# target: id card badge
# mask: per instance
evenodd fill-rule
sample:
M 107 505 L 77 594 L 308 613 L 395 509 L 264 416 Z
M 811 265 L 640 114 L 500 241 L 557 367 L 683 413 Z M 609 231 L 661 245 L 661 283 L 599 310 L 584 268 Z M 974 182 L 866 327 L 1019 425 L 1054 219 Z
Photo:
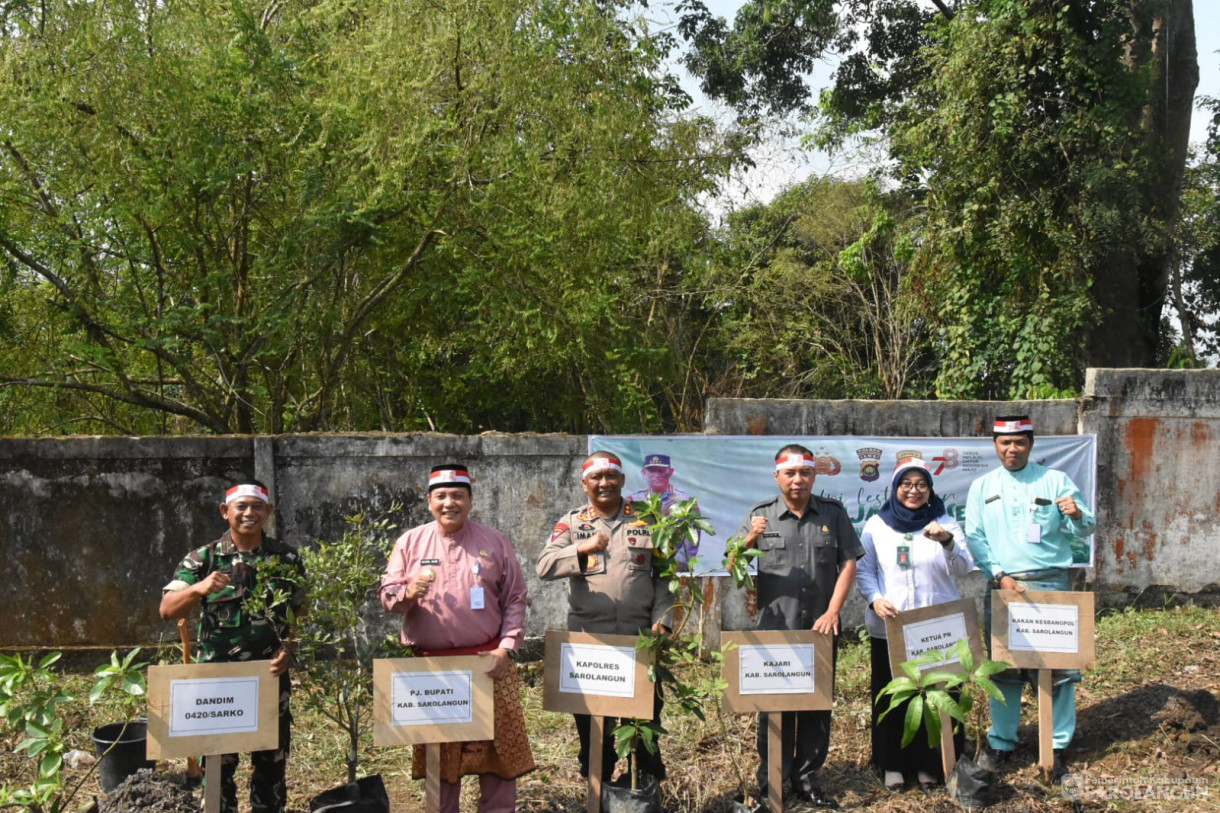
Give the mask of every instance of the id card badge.
M 1035 522 L 1030 522 L 1027 526 L 1027 542 L 1031 544 L 1040 544 L 1042 531 L 1041 525 Z
M 484 586 L 475 586 L 471 588 L 470 597 L 472 610 L 479 610 L 484 609 L 485 603 Z
M 911 566 L 910 547 L 911 546 L 905 544 L 897 546 L 897 557 L 896 562 L 898 566 L 906 568 Z

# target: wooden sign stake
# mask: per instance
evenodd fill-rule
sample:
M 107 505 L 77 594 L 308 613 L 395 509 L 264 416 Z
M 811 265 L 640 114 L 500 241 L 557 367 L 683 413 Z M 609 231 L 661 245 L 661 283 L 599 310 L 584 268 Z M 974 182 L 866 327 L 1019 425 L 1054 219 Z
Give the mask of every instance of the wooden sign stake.
M 1041 669 L 1037 672 L 1038 680 L 1039 760 L 1044 782 L 1049 784 L 1052 778 L 1054 761 L 1053 742 L 1054 724 L 1053 720 L 1052 671 L 1048 669 Z
M 590 726 L 587 813 L 600 813 L 601 808 L 602 786 L 603 742 L 605 723 L 605 718 L 598 715 L 590 715 Z
M 204 796 L 204 813 L 220 813 L 221 807 L 222 761 L 221 755 L 204 756 L 205 791 Z
M 191 640 L 187 618 L 180 618 L 177 622 L 182 646 L 183 664 L 191 664 Z M 187 779 L 197 783 L 202 778 L 202 769 L 197 759 L 193 756 L 187 758 Z
M 781 713 L 771 713 L 767 715 L 768 725 L 768 807 L 771 813 L 782 813 L 783 808 L 782 795 L 782 763 L 783 759 L 782 742 L 782 730 L 783 722 Z
M 941 751 L 943 772 L 946 782 L 956 762 L 956 755 L 953 734 L 953 721 L 945 711 L 939 711 L 941 726 Z
M 441 744 L 425 744 L 425 807 L 426 813 L 440 813 L 441 807 L 440 793 L 441 779 Z

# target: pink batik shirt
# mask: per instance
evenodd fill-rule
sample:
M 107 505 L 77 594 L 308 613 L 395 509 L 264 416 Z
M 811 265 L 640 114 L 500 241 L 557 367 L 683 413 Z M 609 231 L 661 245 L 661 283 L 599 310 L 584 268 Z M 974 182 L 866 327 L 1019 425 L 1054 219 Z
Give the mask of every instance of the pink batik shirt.
M 387 611 L 404 615 L 400 638 L 403 643 L 424 650 L 445 650 L 479 646 L 495 640 L 496 647 L 516 651 L 523 637 L 527 594 L 526 582 L 510 541 L 499 531 L 470 520 L 454 534 L 445 533 L 435 521 L 412 529 L 397 539 L 379 590 L 380 601 Z M 420 600 L 406 598 L 407 585 L 426 568 L 431 568 L 436 575 L 428 594 Z

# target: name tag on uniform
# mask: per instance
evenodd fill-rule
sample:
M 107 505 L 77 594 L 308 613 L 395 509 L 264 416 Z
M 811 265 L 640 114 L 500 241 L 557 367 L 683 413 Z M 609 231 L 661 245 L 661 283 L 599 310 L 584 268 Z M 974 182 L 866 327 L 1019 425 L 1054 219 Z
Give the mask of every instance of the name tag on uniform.
M 484 609 L 485 603 L 485 595 L 483 586 L 475 586 L 471 588 L 470 598 L 472 610 L 479 610 Z
M 1037 523 L 1032 522 L 1027 525 L 1027 542 L 1033 544 L 1039 544 L 1041 540 L 1042 527 Z

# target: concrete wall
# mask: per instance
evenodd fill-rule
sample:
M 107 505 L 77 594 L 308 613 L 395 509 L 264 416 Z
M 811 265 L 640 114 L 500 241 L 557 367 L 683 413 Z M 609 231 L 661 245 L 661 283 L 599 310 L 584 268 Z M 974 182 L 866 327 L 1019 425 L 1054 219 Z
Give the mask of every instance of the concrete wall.
M 489 434 L 473 437 L 419 434 L 251 437 L 0 439 L 0 548 L 7 571 L 0 597 L 0 647 L 109 648 L 176 638 L 176 631 L 156 615 L 161 588 L 184 553 L 219 536 L 225 527 L 217 508 L 228 480 L 252 473 L 271 484 L 277 504 L 277 536 L 298 545 L 342 535 L 343 517 L 361 507 L 383 512 L 396 500 L 405 506 L 396 519 L 402 529 L 429 519 L 423 494 L 430 466 L 453 459 L 470 462 L 475 478 L 474 516 L 505 531 L 515 543 L 530 584 L 529 634 L 564 625 L 565 585 L 537 582 L 532 568 L 557 516 L 583 499 L 578 478 L 587 440 L 582 436 Z M 1213 600 L 1220 597 L 1220 533 L 1215 524 L 1220 502 L 1220 471 L 1215 463 L 1220 435 L 1220 371 L 1094 370 L 1080 400 L 1025 403 L 711 400 L 707 409 L 707 431 L 712 434 L 926 436 L 986 436 L 994 414 L 1029 411 L 1042 434 L 1097 433 L 1099 440 L 1098 568 L 1088 574 L 1103 602 L 1159 601 L 1165 593 L 1182 592 Z M 751 627 L 745 596 L 730 588 L 723 591 L 725 629 Z M 862 603 L 854 597 L 844 620 L 850 625 L 862 622 Z M 982 578 L 973 575 L 962 582 L 967 596 L 982 593 Z
M 0 501 L 7 509 L 0 525 L 0 545 L 8 572 L 0 599 L 0 647 L 102 648 L 176 639 L 176 629 L 157 615 L 160 592 L 183 554 L 222 535 L 226 527 L 218 512 L 224 489 L 232 478 L 253 475 L 269 483 L 277 508 L 275 536 L 296 545 L 342 536 L 345 517 L 361 507 L 383 513 L 397 500 L 404 508 L 394 519 L 403 530 L 431 519 L 424 499 L 430 466 L 453 459 L 470 463 L 475 481 L 473 518 L 496 525 L 514 540 L 531 585 L 530 634 L 537 635 L 563 622 L 567 600 L 562 583 L 539 584 L 532 567 L 558 515 L 584 498 L 578 484 L 587 439 L 578 436 L 486 435 L 472 437 L 420 434 L 384 435 L 187 438 L 0 439 Z
M 1082 402 L 1081 431 L 1097 434 L 1100 447 L 1096 581 L 1106 600 L 1158 604 L 1169 595 L 1185 593 L 1215 603 L 1220 594 L 1220 370 L 1089 370 Z

